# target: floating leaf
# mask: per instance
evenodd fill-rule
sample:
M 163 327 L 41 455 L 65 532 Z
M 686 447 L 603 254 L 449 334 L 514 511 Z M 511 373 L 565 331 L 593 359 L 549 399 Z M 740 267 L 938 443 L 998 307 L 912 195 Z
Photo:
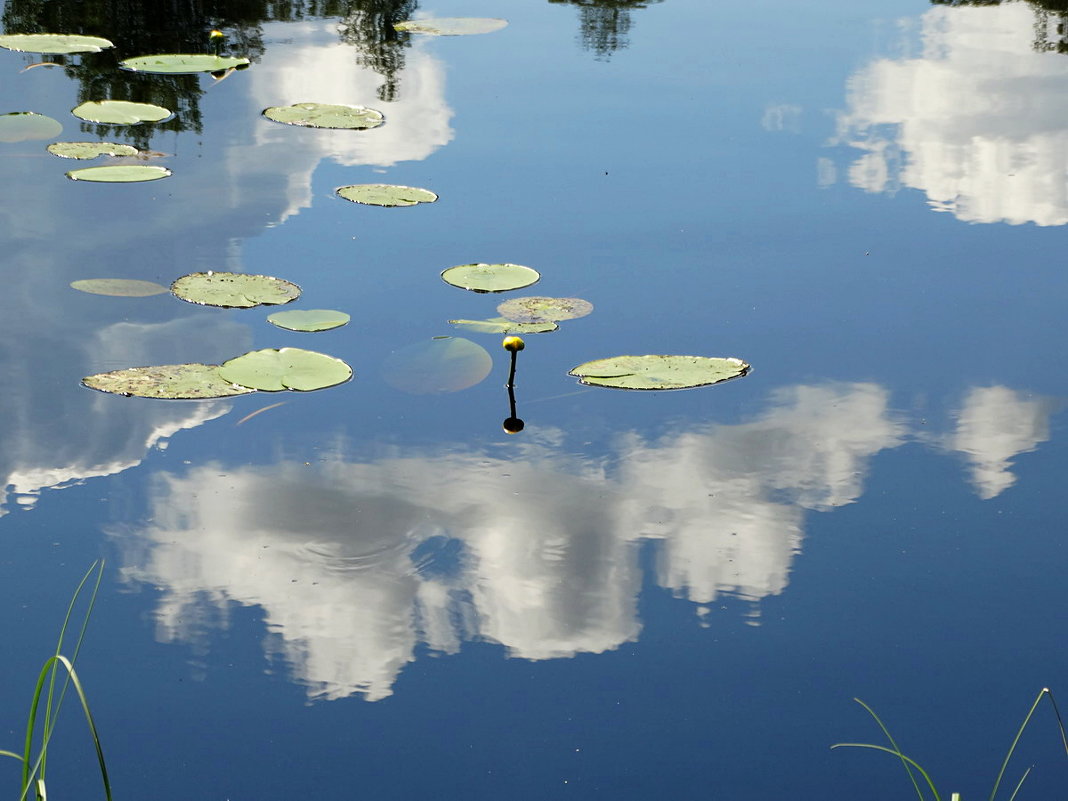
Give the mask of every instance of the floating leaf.
M 578 377 L 580 383 L 611 388 L 642 390 L 662 390 L 690 388 L 714 384 L 746 375 L 751 366 L 738 358 L 718 358 L 694 356 L 660 355 L 643 355 L 639 356 L 622 356 L 596 360 L 582 364 L 569 371 L 569 375 Z
M 129 125 L 144 122 L 157 122 L 171 116 L 171 112 L 165 108 L 151 104 L 116 100 L 87 101 L 72 109 L 72 114 L 86 121 L 100 123 Z
M 111 165 L 107 166 L 89 167 L 66 172 L 68 178 L 77 181 L 122 183 L 131 182 L 147 182 L 169 177 L 172 173 L 169 169 L 157 166 L 141 165 Z
M 181 300 L 197 304 L 229 308 L 247 308 L 263 305 L 279 305 L 291 302 L 300 296 L 301 290 L 296 284 L 282 279 L 261 275 L 209 271 L 185 275 L 174 281 L 171 286 L 172 293 Z
M 266 391 L 280 391 L 286 389 L 309 391 L 333 386 L 349 380 L 352 376 L 352 369 L 343 361 L 321 353 L 295 348 L 283 348 L 254 351 L 223 363 L 220 368 L 220 374 L 224 379 L 240 385 Z
M 439 35 L 465 35 L 490 33 L 506 27 L 508 23 L 506 20 L 497 18 L 429 18 L 425 19 L 403 21 L 394 25 L 395 30 L 405 32 Z
M 583 317 L 591 313 L 594 307 L 588 301 L 578 298 L 526 297 L 508 300 L 498 305 L 497 310 L 501 315 L 513 321 L 526 323 L 543 322 L 554 322 Z
M 92 375 L 82 379 L 83 385 L 96 390 L 122 395 L 166 399 L 211 399 L 246 394 L 255 391 L 247 387 L 233 384 L 220 377 L 220 366 L 196 363 L 137 367 Z
M 332 310 L 291 310 L 276 312 L 267 317 L 267 321 L 281 328 L 294 331 L 312 332 L 329 330 L 343 326 L 351 320 L 350 315 L 344 312 Z
M 339 187 L 336 191 L 338 195 L 345 199 L 360 204 L 390 207 L 412 206 L 422 203 L 433 203 L 438 199 L 438 195 L 426 189 L 405 186 L 384 184 L 362 184 Z
M 73 281 L 70 286 L 79 291 L 92 294 L 122 297 L 146 297 L 166 293 L 169 289 L 157 283 L 143 280 L 115 278 L 99 278 L 97 279 L 86 279 Z
M 190 74 L 204 72 L 214 72 L 242 67 L 250 64 L 250 59 L 241 57 L 227 57 L 209 54 L 159 54 L 141 56 L 120 61 L 119 66 L 123 69 L 131 71 L 164 74 Z
M 529 267 L 513 264 L 490 264 L 478 263 L 451 267 L 441 273 L 442 279 L 450 285 L 480 293 L 489 293 L 502 292 L 527 287 L 539 281 L 541 276 L 537 271 Z
M 492 334 L 531 334 L 552 332 L 558 330 L 559 326 L 555 322 L 541 323 L 518 323 L 502 317 L 483 320 L 469 320 L 463 319 L 451 320 L 447 321 L 454 326 L 481 333 Z
M 104 49 L 113 47 L 113 43 L 101 37 L 46 33 L 44 34 L 12 34 L 0 36 L 0 47 L 16 51 L 37 53 L 70 54 L 89 52 L 99 52 Z
M 34 112 L 14 112 L 0 115 L 0 142 L 15 142 L 53 138 L 61 132 L 63 128 L 60 122 L 50 117 Z
M 103 155 L 114 156 L 135 156 L 141 153 L 138 149 L 130 145 L 105 142 L 56 142 L 47 146 L 47 151 L 59 157 L 86 160 L 96 158 Z
M 355 129 L 359 130 L 375 128 L 383 123 L 384 117 L 380 111 L 361 106 L 336 105 L 306 102 L 289 106 L 269 107 L 262 112 L 264 116 L 276 122 L 307 127 L 337 129 Z
M 492 357 L 483 347 L 465 338 L 449 337 L 440 337 L 399 349 L 388 357 L 383 368 L 383 377 L 389 385 L 402 391 L 414 394 L 433 394 L 459 391 L 478 384 L 488 376 L 492 368 Z

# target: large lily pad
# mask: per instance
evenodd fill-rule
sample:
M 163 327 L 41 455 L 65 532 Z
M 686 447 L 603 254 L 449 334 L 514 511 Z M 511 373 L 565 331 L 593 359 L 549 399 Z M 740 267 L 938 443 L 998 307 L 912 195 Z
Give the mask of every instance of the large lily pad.
M 750 369 L 750 365 L 740 359 L 669 355 L 629 355 L 589 361 L 569 370 L 569 375 L 578 377 L 580 383 L 611 388 L 642 390 L 662 390 L 690 388 L 715 384 L 746 375 Z
M 350 315 L 344 312 L 333 310 L 288 310 L 273 313 L 267 317 L 267 321 L 274 325 L 287 330 L 306 332 L 315 332 L 329 330 L 346 325 L 351 319 Z
M 493 334 L 531 334 L 552 332 L 558 330 L 559 326 L 555 322 L 541 323 L 518 323 L 502 317 L 480 320 L 455 319 L 447 321 L 453 326 L 480 333 Z
M 422 188 L 385 184 L 361 184 L 355 185 L 343 186 L 337 189 L 337 194 L 343 198 L 356 203 L 387 207 L 401 207 L 412 206 L 423 203 L 432 203 L 438 200 L 438 194 Z
M 401 348 L 390 355 L 383 366 L 383 378 L 389 385 L 402 391 L 414 394 L 435 394 L 459 391 L 474 386 L 486 378 L 492 369 L 493 359 L 486 349 L 468 339 L 456 337 L 438 337 L 433 339 Z
M 300 296 L 301 290 L 299 286 L 283 279 L 261 275 L 210 271 L 189 274 L 176 279 L 171 286 L 172 293 L 180 299 L 192 303 L 227 308 L 249 308 L 261 305 L 280 305 L 291 302 Z
M 110 278 L 100 278 L 96 279 L 84 279 L 71 282 L 70 286 L 79 291 L 92 294 L 121 297 L 143 297 L 152 296 L 168 292 L 168 288 L 154 282 L 134 279 Z
M 127 396 L 167 399 L 204 399 L 228 397 L 253 392 L 251 388 L 230 383 L 221 377 L 218 365 L 191 363 L 187 364 L 164 365 L 129 368 L 89 376 L 82 379 L 83 385 L 100 391 Z
M 54 54 L 71 54 L 91 52 L 99 52 L 104 49 L 113 47 L 113 43 L 105 38 L 90 36 L 47 33 L 43 34 L 12 34 L 0 36 L 0 47 L 15 51 Z
M 90 160 L 104 155 L 111 156 L 136 156 L 140 152 L 137 148 L 130 145 L 105 142 L 55 142 L 47 146 L 47 150 L 54 155 L 64 158 L 69 158 L 83 160 Z
M 50 117 L 34 112 L 15 112 L 0 115 L 0 142 L 14 142 L 45 139 L 53 138 L 62 132 L 63 127 L 60 122 Z
M 164 74 L 190 74 L 204 72 L 214 72 L 242 67 L 250 64 L 249 58 L 221 56 L 210 54 L 158 54 L 131 58 L 119 62 L 120 68 L 131 71 Z
M 287 389 L 302 391 L 321 389 L 343 383 L 352 377 L 352 369 L 343 361 L 321 353 L 295 348 L 255 350 L 220 365 L 220 374 L 224 379 L 243 386 L 266 391 L 279 391 Z
M 501 264 L 491 264 L 477 263 L 451 267 L 441 273 L 442 279 L 450 285 L 480 293 L 492 293 L 508 291 L 527 287 L 540 280 L 540 274 L 532 268 L 521 265 L 505 263 Z
M 591 313 L 594 307 L 588 301 L 578 298 L 526 297 L 508 300 L 496 306 L 498 313 L 510 320 L 527 323 L 542 322 L 555 322 L 583 317 Z
M 497 18 L 475 18 L 431 18 L 403 21 L 394 25 L 395 30 L 405 32 L 418 33 L 434 35 L 466 35 L 490 33 L 506 27 L 508 23 L 506 20 Z
M 375 128 L 383 123 L 384 115 L 377 110 L 361 106 L 323 104 L 312 102 L 302 102 L 290 106 L 270 107 L 262 112 L 265 117 L 274 121 L 286 124 L 316 128 L 361 130 Z
M 82 168 L 69 171 L 65 174 L 72 180 L 94 182 L 125 183 L 153 181 L 168 177 L 173 173 L 165 167 L 146 165 L 131 165 L 123 164 Z
M 99 123 L 129 125 L 145 122 L 157 122 L 170 117 L 172 112 L 165 108 L 151 104 L 117 100 L 87 101 L 72 109 L 73 115 L 87 121 Z

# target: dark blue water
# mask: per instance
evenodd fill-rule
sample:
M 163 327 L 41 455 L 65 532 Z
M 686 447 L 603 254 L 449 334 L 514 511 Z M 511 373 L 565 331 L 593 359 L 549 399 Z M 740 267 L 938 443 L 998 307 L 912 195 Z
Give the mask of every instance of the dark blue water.
M 164 153 L 173 178 L 130 186 L 72 184 L 41 141 L 0 143 L 3 242 L 0 575 L 0 749 L 18 749 L 34 677 L 53 645 L 70 593 L 92 560 L 107 558 L 104 584 L 79 663 L 119 797 L 258 799 L 309 795 L 362 798 L 908 798 L 913 789 L 893 756 L 828 748 L 835 741 L 884 742 L 854 696 L 869 702 L 947 797 L 984 798 L 1026 710 L 1043 686 L 1068 699 L 1064 615 L 1065 423 L 1063 226 L 1068 223 L 1068 56 L 1057 52 L 1059 15 L 1027 2 L 958 8 L 917 2 L 593 3 L 442 1 L 416 9 L 427 16 L 507 16 L 510 26 L 492 35 L 368 42 L 355 34 L 376 4 L 359 2 L 236 25 L 221 10 L 198 21 L 253 44 L 250 70 L 175 83 L 182 107 L 170 129 L 107 132 Z M 505 435 L 507 356 L 497 337 L 467 333 L 494 357 L 490 378 L 460 393 L 406 394 L 383 380 L 391 353 L 456 331 L 448 319 L 492 317 L 499 297 L 462 292 L 440 281 L 441 269 L 474 261 L 526 263 L 544 276 L 527 294 L 586 297 L 595 312 L 528 341 L 519 359 L 515 401 L 526 430 Z M 356 379 L 332 390 L 201 402 L 163 402 L 104 395 L 78 385 L 84 375 L 133 365 L 223 360 L 257 347 L 309 347 L 347 360 Z M 167 295 L 133 300 L 75 293 L 71 280 L 109 276 L 161 281 L 209 268 L 280 275 L 304 287 L 299 306 L 351 312 L 348 327 L 313 335 L 273 328 L 262 309 L 227 311 L 186 305 Z M 588 360 L 630 352 L 744 357 L 753 373 L 723 386 L 669 393 L 620 392 L 579 386 L 566 370 Z M 41 57 L 0 50 L 0 112 L 34 110 L 62 121 L 65 141 L 99 138 L 68 113 L 107 72 L 101 55 L 19 72 Z M 1043 705 L 1019 746 L 1007 783 L 1035 765 L 1018 798 L 1062 798 L 1068 769 L 1051 710 Z M 311 100 L 381 107 L 388 123 L 358 134 L 281 127 L 260 117 L 263 107 Z M 72 703 L 58 727 L 47 776 L 53 794 L 98 793 L 93 754 Z M 440 202 L 404 210 L 357 206 L 333 196 L 338 185 L 379 181 L 430 188 Z M 192 47 L 200 29 L 163 23 L 113 36 L 123 57 Z M 141 75 L 109 86 L 130 95 L 161 90 Z M 16 762 L 2 766 L 17 795 Z

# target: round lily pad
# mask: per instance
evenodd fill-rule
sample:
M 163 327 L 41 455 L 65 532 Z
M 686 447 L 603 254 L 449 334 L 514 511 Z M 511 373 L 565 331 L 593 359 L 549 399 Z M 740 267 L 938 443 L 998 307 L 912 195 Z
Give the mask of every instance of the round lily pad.
M 552 332 L 558 330 L 559 326 L 555 322 L 541 323 L 518 323 L 502 317 L 483 320 L 475 320 L 457 319 L 448 321 L 451 325 L 468 330 L 480 333 L 493 334 L 531 334 Z
M 292 331 L 313 332 L 329 330 L 343 326 L 351 320 L 350 315 L 344 312 L 332 310 L 287 310 L 273 313 L 267 317 L 267 321 L 278 327 Z
M 377 110 L 361 106 L 338 105 L 304 102 L 289 106 L 269 107 L 262 112 L 264 116 L 276 122 L 307 127 L 335 129 L 354 129 L 358 130 L 375 128 L 383 123 L 384 115 Z
M 113 43 L 105 38 L 91 36 L 44 33 L 46 34 L 12 34 L 0 36 L 0 46 L 13 51 L 55 54 L 70 54 L 90 52 L 99 52 L 104 49 L 113 47 Z
M 594 307 L 588 301 L 578 298 L 526 297 L 508 300 L 498 305 L 496 311 L 506 318 L 518 322 L 530 323 L 539 322 L 555 322 L 583 317 L 591 313 Z
M 253 392 L 251 388 L 230 383 L 220 376 L 220 366 L 196 363 L 137 367 L 92 375 L 82 379 L 83 385 L 101 391 L 121 395 L 165 399 L 204 399 L 228 397 Z
M 62 132 L 62 124 L 53 118 L 34 112 L 15 112 L 0 115 L 0 142 L 14 142 L 52 138 Z
M 89 122 L 129 125 L 145 122 L 157 122 L 168 118 L 172 112 L 165 108 L 156 105 L 136 102 L 115 100 L 87 101 L 72 109 L 73 115 Z
M 388 207 L 394 207 L 413 206 L 422 203 L 432 203 L 438 200 L 438 195 L 426 189 L 405 186 L 384 184 L 362 184 L 356 185 L 342 186 L 336 190 L 338 195 L 347 200 L 361 204 Z
M 171 286 L 172 293 L 181 300 L 197 304 L 229 308 L 249 308 L 261 305 L 279 305 L 291 302 L 300 296 L 302 290 L 296 284 L 282 279 L 261 275 L 209 271 L 185 275 L 174 281 Z
M 110 165 L 108 166 L 89 167 L 69 171 L 65 174 L 72 180 L 79 181 L 119 183 L 146 182 L 168 177 L 173 173 L 168 169 L 163 167 L 146 165 Z
M 233 69 L 250 64 L 250 59 L 241 57 L 227 57 L 210 54 L 160 54 L 135 57 L 118 62 L 120 68 L 131 71 L 164 74 L 189 74 Z
M 389 355 L 383 367 L 383 378 L 391 387 L 413 394 L 435 394 L 459 391 L 478 384 L 488 376 L 492 368 L 492 357 L 486 349 L 468 339 L 456 337 L 439 337 L 402 348 Z
M 47 146 L 47 150 L 54 155 L 64 158 L 69 158 L 83 160 L 93 159 L 103 155 L 112 156 L 134 156 L 139 153 L 138 149 L 130 145 L 105 142 L 55 142 Z
M 506 27 L 508 23 L 506 20 L 497 18 L 475 18 L 431 18 L 403 21 L 395 24 L 394 28 L 398 31 L 436 35 L 466 35 L 490 33 Z
M 532 268 L 514 264 L 490 264 L 478 263 L 451 267 L 441 273 L 442 279 L 450 285 L 480 293 L 493 293 L 513 290 L 529 286 L 540 280 L 540 274 Z
M 650 355 L 632 356 L 628 355 L 590 361 L 573 368 L 568 374 L 579 378 L 580 383 L 611 388 L 642 390 L 659 390 L 682 389 L 715 384 L 746 375 L 750 369 L 750 365 L 740 359 L 669 355 Z
M 157 283 L 143 280 L 115 278 L 80 279 L 70 283 L 70 286 L 79 291 L 92 294 L 122 297 L 146 297 L 166 293 L 169 289 Z
M 220 374 L 224 379 L 243 386 L 266 391 L 279 391 L 287 389 L 302 391 L 309 391 L 328 387 L 343 383 L 352 377 L 352 369 L 343 361 L 321 353 L 295 348 L 255 350 L 220 365 Z

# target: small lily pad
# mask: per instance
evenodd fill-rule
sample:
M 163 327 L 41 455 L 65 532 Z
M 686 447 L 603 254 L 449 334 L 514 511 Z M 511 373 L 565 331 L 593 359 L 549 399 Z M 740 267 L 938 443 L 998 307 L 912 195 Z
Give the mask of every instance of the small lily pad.
M 394 25 L 395 30 L 405 32 L 450 36 L 459 35 L 483 34 L 500 30 L 508 25 L 507 20 L 496 18 L 429 18 L 425 19 L 402 21 Z
M 220 368 L 220 374 L 224 379 L 243 386 L 266 391 L 279 391 L 287 389 L 302 391 L 321 389 L 343 383 L 352 377 L 352 369 L 343 361 L 321 353 L 295 348 L 283 348 L 254 351 L 223 363 Z
M 0 115 L 0 142 L 14 142 L 45 139 L 50 139 L 62 132 L 63 127 L 60 122 L 50 117 L 34 112 L 15 112 Z
M 73 115 L 87 121 L 99 123 L 129 125 L 145 122 L 157 122 L 168 118 L 172 112 L 165 108 L 156 105 L 136 102 L 115 100 L 87 101 L 72 109 Z
M 336 190 L 338 195 L 347 200 L 361 204 L 388 207 L 397 207 L 412 206 L 424 203 L 432 203 L 438 200 L 438 195 L 426 189 L 405 186 L 384 184 L 362 184 L 356 185 L 342 186 Z
M 130 71 L 163 74 L 189 74 L 234 69 L 250 64 L 250 59 L 241 57 L 227 57 L 210 54 L 160 54 L 135 57 L 118 62 L 121 68 Z
M 456 337 L 438 337 L 433 339 L 401 348 L 390 355 L 383 366 L 383 379 L 391 386 L 399 390 L 413 394 L 435 394 L 459 391 L 474 386 L 486 378 L 492 370 L 493 359 L 486 349 L 468 339 Z
M 317 128 L 361 130 L 375 128 L 383 123 L 384 115 L 377 110 L 361 106 L 323 104 L 312 102 L 304 102 L 289 106 L 269 107 L 262 112 L 265 117 L 274 121 L 286 124 Z
M 249 308 L 261 305 L 280 305 L 291 302 L 300 296 L 302 290 L 296 284 L 282 279 L 261 275 L 209 271 L 184 275 L 171 284 L 171 292 L 180 299 L 192 303 L 227 308 Z
M 55 54 L 70 54 L 96 52 L 113 47 L 113 43 L 105 38 L 91 36 L 44 33 L 46 34 L 12 34 L 0 36 L 0 46 L 13 51 Z
M 522 288 L 532 285 L 540 280 L 540 274 L 532 268 L 514 264 L 490 264 L 478 263 L 451 267 L 441 273 L 442 279 L 450 285 L 480 293 L 492 293 L 508 291 Z
M 227 397 L 251 393 L 253 388 L 232 384 L 220 376 L 220 366 L 196 363 L 185 364 L 136 367 L 92 375 L 82 379 L 83 385 L 100 391 L 127 396 L 167 399 L 206 399 Z
M 468 330 L 480 333 L 493 334 L 531 334 L 552 332 L 558 330 L 559 326 L 555 322 L 541 323 L 518 323 L 502 317 L 483 320 L 475 320 L 457 319 L 448 321 L 451 325 Z
M 613 388 L 639 390 L 663 390 L 691 388 L 715 384 L 746 375 L 751 366 L 738 358 L 719 358 L 695 356 L 657 355 L 632 356 L 628 355 L 585 362 L 569 371 L 569 375 L 576 376 L 582 384 Z
M 80 279 L 70 283 L 70 286 L 79 291 L 92 294 L 122 297 L 143 297 L 152 296 L 168 292 L 167 288 L 157 283 L 143 280 L 115 278 Z
M 350 315 L 344 312 L 332 310 L 287 310 L 273 313 L 267 317 L 267 322 L 284 329 L 293 331 L 312 332 L 329 330 L 346 325 L 351 319 Z
M 508 300 L 496 306 L 498 313 L 510 320 L 526 323 L 543 322 L 555 322 L 583 317 L 591 313 L 594 307 L 588 301 L 578 298 L 526 297 Z
M 170 170 L 163 167 L 146 165 L 110 165 L 108 166 L 89 167 L 69 171 L 65 174 L 72 180 L 94 182 L 125 183 L 153 181 L 168 177 L 173 174 Z
M 135 156 L 140 152 L 137 148 L 130 145 L 105 142 L 55 142 L 47 146 L 47 150 L 54 155 L 64 158 L 69 158 L 83 160 L 93 159 L 103 155 L 112 156 Z

